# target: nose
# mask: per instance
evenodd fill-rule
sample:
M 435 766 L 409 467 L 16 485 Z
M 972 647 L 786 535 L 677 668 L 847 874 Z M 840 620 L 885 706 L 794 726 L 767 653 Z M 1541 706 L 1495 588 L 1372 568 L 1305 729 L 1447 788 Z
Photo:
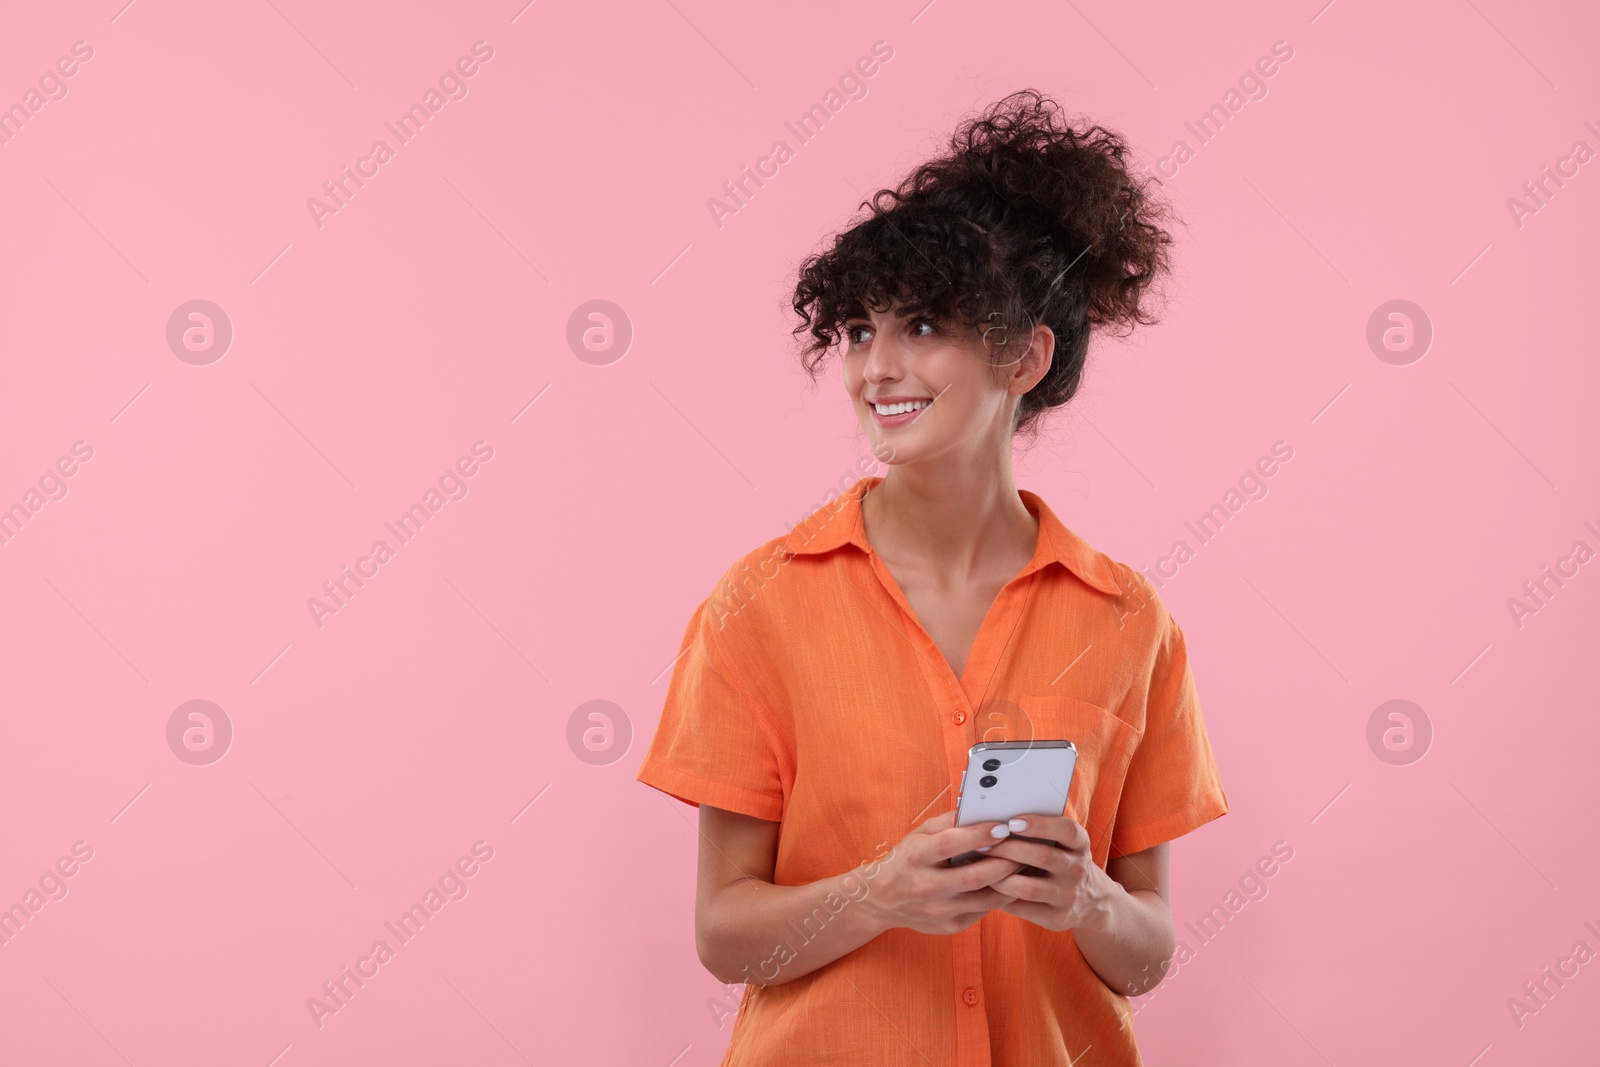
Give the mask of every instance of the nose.
M 875 330 L 868 348 L 867 358 L 863 366 L 863 376 L 869 382 L 875 384 L 880 382 L 898 380 L 902 375 L 903 352 L 891 329 Z

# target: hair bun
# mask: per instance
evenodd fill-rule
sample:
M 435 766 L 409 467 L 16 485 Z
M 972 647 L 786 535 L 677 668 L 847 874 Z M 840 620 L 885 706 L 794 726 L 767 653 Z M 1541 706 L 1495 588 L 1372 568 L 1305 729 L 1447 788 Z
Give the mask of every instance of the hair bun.
M 1090 324 L 1129 328 L 1148 319 L 1141 315 L 1140 296 L 1154 278 L 1169 267 L 1166 251 L 1171 237 L 1154 223 L 1163 213 L 1129 171 L 1127 145 L 1119 135 L 1097 124 L 1074 124 L 1058 103 L 1031 89 L 1009 95 L 959 126 L 949 140 L 947 154 L 920 167 L 907 182 L 912 192 L 958 203 L 987 193 L 995 197 L 994 230 L 1030 230 L 1048 241 L 1061 260 L 1050 280 L 1071 269 L 1083 277 L 1089 296 L 1085 310 Z

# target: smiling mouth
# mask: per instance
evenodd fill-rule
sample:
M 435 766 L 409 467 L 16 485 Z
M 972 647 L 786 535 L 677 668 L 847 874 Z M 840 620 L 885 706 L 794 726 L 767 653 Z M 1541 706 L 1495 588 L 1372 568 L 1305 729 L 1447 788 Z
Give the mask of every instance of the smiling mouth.
M 886 417 L 909 413 L 921 410 L 933 402 L 929 399 L 918 399 L 920 400 L 902 402 L 890 404 L 882 404 L 872 403 L 872 407 L 878 415 Z

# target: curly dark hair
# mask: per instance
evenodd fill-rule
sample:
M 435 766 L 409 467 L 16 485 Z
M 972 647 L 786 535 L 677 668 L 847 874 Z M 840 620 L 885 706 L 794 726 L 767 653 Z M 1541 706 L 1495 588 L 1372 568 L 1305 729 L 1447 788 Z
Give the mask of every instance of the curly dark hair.
M 1011 94 L 958 126 L 946 152 L 920 165 L 894 189 L 880 189 L 859 206 L 871 214 L 834 238 L 831 247 L 802 261 L 791 304 L 803 321 L 791 332 L 810 335 L 800 358 L 813 381 L 820 374 L 828 352 L 842 340 L 845 322 L 866 312 L 897 309 L 980 332 L 992 362 L 1000 365 L 1024 351 L 1035 323 L 1049 325 L 1056 337 L 1052 367 L 1019 403 L 1015 431 L 1031 435 L 1041 414 L 1072 399 L 1081 382 L 1091 329 L 1100 326 L 1119 336 L 1158 320 L 1140 300 L 1169 265 L 1166 205 L 1154 199 L 1125 163 L 1128 147 L 1117 134 L 1098 125 L 1073 124 L 1054 101 L 1031 89 Z

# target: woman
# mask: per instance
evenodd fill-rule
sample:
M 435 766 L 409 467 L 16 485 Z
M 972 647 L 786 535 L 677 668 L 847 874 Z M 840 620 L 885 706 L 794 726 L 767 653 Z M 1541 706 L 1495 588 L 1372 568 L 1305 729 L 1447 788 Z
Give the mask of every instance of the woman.
M 1093 549 L 1012 478 L 1012 441 L 1077 392 L 1091 329 L 1154 321 L 1139 301 L 1168 263 L 1159 210 L 1126 169 L 1124 143 L 1101 127 L 1075 128 L 1051 101 L 1030 90 L 1007 98 L 958 128 L 947 151 L 871 201 L 871 214 L 802 265 L 793 301 L 813 378 L 832 349 L 841 349 L 844 383 L 875 455 L 890 467 L 736 563 L 692 617 L 640 780 L 700 808 L 696 938 L 701 961 L 721 981 L 747 984 L 724 1064 L 1139 1065 L 1126 998 L 1159 982 L 1174 952 L 1166 843 L 1227 811 L 1179 629 L 1143 575 Z M 957 827 L 954 808 L 969 747 L 982 740 L 1071 739 L 1080 753 L 1064 814 Z M 988 853 L 976 863 L 952 867 L 945 861 L 972 849 Z

